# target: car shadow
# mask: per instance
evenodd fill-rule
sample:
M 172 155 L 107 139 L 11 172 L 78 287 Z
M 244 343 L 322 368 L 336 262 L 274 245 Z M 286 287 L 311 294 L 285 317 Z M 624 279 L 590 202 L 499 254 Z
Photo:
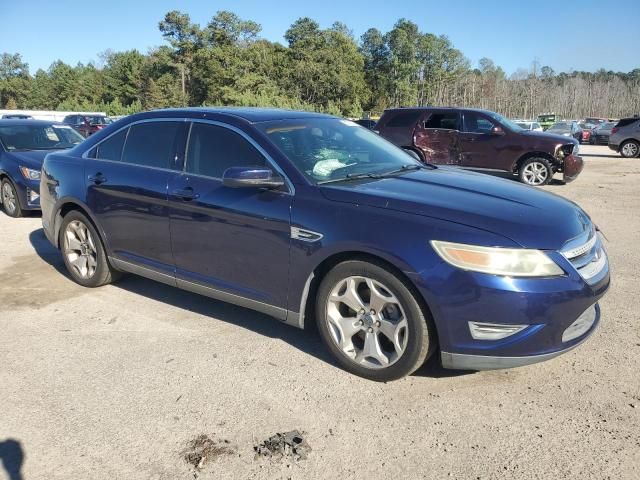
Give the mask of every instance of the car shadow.
M 131 274 L 114 283 L 115 287 L 137 294 L 158 302 L 247 329 L 269 338 L 279 339 L 308 354 L 330 365 L 338 367 L 333 358 L 324 345 L 314 324 L 307 325 L 304 331 L 287 325 L 271 317 L 249 309 L 216 300 Z M 45 237 L 43 229 L 31 231 L 29 238 L 30 242 L 38 256 L 66 277 L 67 271 L 59 251 L 53 247 Z M 440 356 L 436 353 L 419 369 L 412 375 L 435 378 L 450 377 L 473 373 L 443 369 L 440 363 Z
M 625 158 L 618 154 L 599 154 L 587 153 L 583 153 L 580 155 L 584 158 L 596 157 L 601 158 L 621 159 Z
M 20 442 L 13 439 L 9 438 L 3 441 L 0 441 L 0 462 L 5 470 L 9 480 L 22 480 L 23 478 L 22 473 L 21 473 L 25 455 Z

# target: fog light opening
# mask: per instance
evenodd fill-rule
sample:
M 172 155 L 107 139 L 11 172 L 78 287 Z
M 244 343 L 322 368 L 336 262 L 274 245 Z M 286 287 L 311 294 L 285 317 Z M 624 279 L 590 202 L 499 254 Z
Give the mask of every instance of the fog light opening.
M 525 329 L 528 325 L 496 324 L 492 323 L 474 322 L 468 322 L 470 332 L 473 339 L 478 340 L 498 340 L 506 338 L 515 334 Z
M 596 319 L 596 305 L 594 304 L 584 312 L 563 332 L 562 339 L 563 342 L 567 342 L 575 339 L 586 333 L 593 325 Z

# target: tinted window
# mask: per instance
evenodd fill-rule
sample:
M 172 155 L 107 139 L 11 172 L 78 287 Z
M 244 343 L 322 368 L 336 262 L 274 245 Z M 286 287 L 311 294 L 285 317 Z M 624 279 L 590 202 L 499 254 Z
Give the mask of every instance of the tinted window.
M 127 129 L 120 131 L 98 145 L 95 149 L 95 158 L 119 161 L 121 158 L 122 150 L 126 135 Z
M 7 151 L 18 151 L 39 150 L 62 149 L 69 148 L 79 143 L 84 139 L 77 132 L 67 125 L 55 124 L 44 124 L 38 123 L 33 125 L 27 124 L 3 124 L 0 128 L 0 142 Z
M 265 166 L 265 159 L 251 144 L 240 135 L 227 128 L 218 126 L 199 123 L 193 123 L 189 139 L 186 170 L 191 173 L 217 178 L 221 178 L 225 170 L 234 166 Z
M 133 125 L 129 130 L 121 161 L 134 164 L 159 168 L 170 168 L 177 149 L 175 144 L 178 132 L 183 123 L 177 122 L 152 122 Z
M 409 111 L 407 112 L 403 112 L 397 113 L 386 123 L 386 127 L 407 127 L 415 125 L 422 112 L 418 111 Z
M 474 133 L 490 133 L 494 125 L 491 121 L 474 112 L 465 112 L 464 115 L 464 126 L 465 132 Z M 529 125 L 526 123 L 524 128 L 529 129 Z
M 457 130 L 459 129 L 458 122 L 458 117 L 457 113 L 433 113 L 424 124 L 424 128 L 444 129 Z
M 619 128 L 622 127 L 629 125 L 637 121 L 639 119 L 635 118 L 625 118 L 627 119 L 622 119 L 618 122 L 616 126 Z

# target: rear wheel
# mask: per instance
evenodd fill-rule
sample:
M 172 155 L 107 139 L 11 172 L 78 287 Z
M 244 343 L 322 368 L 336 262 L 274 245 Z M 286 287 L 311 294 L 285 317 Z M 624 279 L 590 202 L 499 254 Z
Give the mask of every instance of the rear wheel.
M 120 274 L 110 266 L 100 238 L 92 223 L 81 213 L 77 211 L 72 211 L 65 216 L 61 225 L 59 242 L 66 268 L 75 282 L 86 287 L 97 287 L 113 282 Z
M 341 366 L 352 373 L 375 381 L 390 381 L 409 375 L 423 364 L 435 347 L 435 336 L 430 318 L 425 314 L 416 296 L 405 282 L 384 266 L 362 261 L 346 261 L 333 268 L 326 276 L 319 287 L 316 303 L 318 329 L 325 343 Z
M 2 196 L 2 202 L 5 213 L 11 217 L 16 218 L 24 216 L 24 212 L 20 206 L 19 200 L 16 189 L 13 184 L 9 179 L 6 178 L 2 180 L 0 187 L 0 193 Z
M 620 152 L 623 157 L 628 158 L 637 158 L 640 154 L 640 143 L 633 140 L 628 140 L 621 144 L 620 148 Z
M 523 162 L 519 170 L 519 178 L 522 183 L 534 186 L 540 186 L 548 184 L 553 176 L 553 169 L 549 161 L 542 157 L 533 157 L 535 158 L 530 158 Z

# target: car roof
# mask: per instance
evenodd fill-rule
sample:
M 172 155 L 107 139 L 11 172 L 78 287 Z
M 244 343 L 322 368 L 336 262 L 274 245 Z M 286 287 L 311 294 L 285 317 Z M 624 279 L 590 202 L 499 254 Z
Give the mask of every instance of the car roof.
M 0 119 L 0 126 L 14 126 L 18 125 L 37 126 L 63 125 L 62 122 L 51 121 L 47 120 L 23 119 Z
M 422 107 L 403 107 L 386 109 L 384 113 L 390 112 L 394 112 L 421 111 L 419 112 L 432 110 L 457 112 L 460 111 L 467 111 L 478 112 L 487 114 L 491 114 L 496 113 L 485 109 L 472 108 L 460 107 L 449 107 L 427 106 Z
M 154 110 L 137 116 L 160 117 L 171 115 L 182 115 L 190 117 L 200 114 L 215 114 L 231 116 L 242 119 L 251 123 L 255 123 L 275 120 L 294 119 L 325 118 L 337 118 L 330 115 L 313 112 L 299 111 L 274 108 L 246 107 L 190 107 L 186 108 L 177 108 Z

